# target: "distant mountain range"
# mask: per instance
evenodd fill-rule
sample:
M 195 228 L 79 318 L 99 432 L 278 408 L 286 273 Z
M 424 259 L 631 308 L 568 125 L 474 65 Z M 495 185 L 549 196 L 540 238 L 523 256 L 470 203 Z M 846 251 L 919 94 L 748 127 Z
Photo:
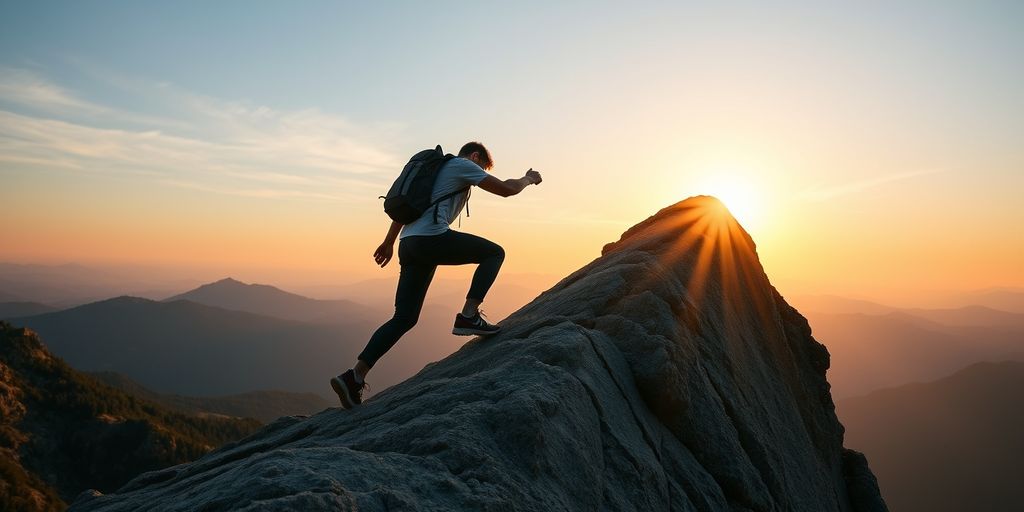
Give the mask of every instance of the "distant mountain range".
M 972 306 L 979 306 L 1012 313 L 1024 314 L 1024 288 L 1014 287 L 1001 287 L 977 290 L 936 293 L 917 306 L 928 310 L 957 309 Z M 802 311 L 809 310 L 830 313 L 857 313 L 876 314 L 909 309 L 880 304 L 874 301 L 824 294 L 798 294 L 791 297 L 792 303 Z
M 62 309 L 125 295 L 158 300 L 181 294 L 202 284 L 206 280 L 183 276 L 183 271 L 133 266 L 89 266 L 77 264 L 52 265 L 0 263 L 0 302 L 35 302 Z M 333 284 L 328 280 L 322 284 L 301 286 L 299 292 L 303 298 L 332 299 L 324 302 L 349 301 L 389 313 L 393 308 L 396 278 L 389 277 L 372 279 L 348 284 Z M 559 276 L 535 274 L 503 274 L 492 289 L 484 308 L 498 318 L 502 318 L 531 300 L 558 280 Z M 460 307 L 469 285 L 469 276 L 453 279 L 453 275 L 466 274 L 465 269 L 447 268 L 440 271 L 432 285 L 427 300 L 428 305 L 443 304 L 454 312 Z
M 846 429 L 845 443 L 863 451 L 877 477 L 884 497 L 892 510 L 913 512 L 1012 511 L 1024 509 L 1024 488 L 1021 484 L 1024 448 L 1024 362 L 985 362 L 974 364 L 942 379 L 876 391 L 868 395 L 837 401 L 837 412 Z
M 35 333 L 0 321 L 0 473 L 4 474 L 0 492 L 0 510 L 21 510 L 28 511 L 61 510 L 81 491 L 92 488 L 114 491 L 139 473 L 166 467 L 195 459 L 214 448 L 254 432 L 260 424 L 255 420 L 195 416 L 172 411 L 152 402 L 136 398 L 76 371 L 50 353 Z
M 111 386 L 138 398 L 148 400 L 172 409 L 195 415 L 215 415 L 244 418 L 253 418 L 265 423 L 272 422 L 282 416 L 301 415 L 309 415 L 337 405 L 314 393 L 294 393 L 278 391 L 255 391 L 233 395 L 206 397 L 187 396 L 172 394 L 163 394 L 152 391 L 124 375 L 114 372 L 96 372 L 89 375 Z
M 803 312 L 810 323 L 814 337 L 830 350 L 831 364 L 828 374 L 834 397 L 841 398 L 862 394 L 873 390 L 915 381 L 931 380 L 948 375 L 973 362 L 1012 359 L 1024 360 L 1024 316 L 975 307 L 944 311 L 896 311 L 884 314 Z
M 833 395 L 839 398 L 852 396 L 908 382 L 930 380 L 946 376 L 974 362 L 1010 359 L 1024 361 L 1024 314 L 1000 310 L 980 305 L 933 309 L 919 308 L 898 308 L 869 301 L 828 295 L 797 295 L 793 299 L 810 323 L 814 337 L 829 348 L 832 363 L 829 372 Z
M 284 391 L 316 393 L 329 400 L 334 398 L 321 382 L 324 376 L 346 369 L 372 333 L 390 314 L 390 310 L 349 300 L 317 300 L 266 285 L 244 283 L 229 277 L 159 301 L 127 297 L 105 300 L 70 309 L 34 314 L 49 309 L 45 304 L 0 304 L 0 317 L 35 328 L 50 340 L 53 350 L 79 369 L 122 373 L 157 393 L 193 396 L 225 395 L 272 389 Z M 815 338 L 826 345 L 833 356 L 829 376 L 835 397 L 846 397 L 912 381 L 940 378 L 974 362 L 997 359 L 1024 359 L 1024 315 L 978 306 L 947 309 L 902 309 L 866 301 L 833 296 L 798 296 L 794 301 L 809 320 Z M 420 323 L 375 369 L 371 383 L 376 391 L 409 377 L 427 363 L 442 358 L 465 341 L 448 335 L 454 306 L 440 307 L 436 296 L 425 306 Z M 366 299 L 380 302 L 394 284 L 380 280 L 353 286 L 369 295 Z M 458 303 L 458 288 L 452 282 L 438 289 L 446 303 Z M 27 313 L 22 317 L 9 313 L 18 311 Z
M 76 264 L 48 265 L 0 263 L 0 302 L 35 302 L 61 308 L 70 307 L 115 296 L 128 294 L 150 298 L 165 297 L 173 290 L 195 285 L 193 281 L 170 280 L 154 277 L 152 273 L 126 268 L 121 269 L 101 268 Z
M 308 322 L 341 323 L 350 323 L 355 319 L 362 319 L 380 313 L 376 310 L 349 300 L 318 300 L 287 292 L 272 286 L 259 284 L 248 284 L 229 278 L 201 286 L 193 290 L 165 299 L 164 302 L 186 300 L 196 303 L 230 310 L 241 311 L 278 318 Z
M 288 391 L 314 391 L 318 389 L 327 397 L 325 384 L 344 361 L 353 360 L 365 341 L 351 333 L 368 334 L 371 325 L 363 321 L 334 325 L 306 323 L 217 308 L 183 300 L 162 302 L 133 297 L 119 297 L 52 313 L 12 319 L 12 324 L 29 326 L 44 337 L 53 351 L 76 368 L 87 371 L 117 371 L 159 392 L 189 395 L 213 395 L 234 394 L 260 389 L 274 389 Z
M 40 314 L 56 311 L 60 309 L 45 304 L 30 302 L 0 302 L 0 320 Z
M 831 295 L 798 295 L 793 298 L 794 303 L 799 305 L 801 311 L 834 314 L 853 314 L 882 315 L 892 313 L 906 313 L 942 324 L 954 326 L 974 326 L 1024 328 L 1024 312 L 1015 312 L 1012 308 L 1004 309 L 978 304 L 972 304 L 954 307 L 926 308 L 900 308 L 863 300 L 853 299 Z
M 558 277 L 532 274 L 501 274 L 489 292 L 482 307 L 494 319 L 501 319 L 509 315 L 537 297 L 541 292 L 559 281 Z M 360 303 L 389 312 L 393 311 L 397 280 L 393 277 L 366 280 L 346 285 L 317 287 L 312 289 L 320 293 L 335 297 L 353 298 Z M 431 284 L 426 300 L 426 305 L 448 309 L 452 316 L 462 308 L 472 275 L 461 268 L 441 267 Z M 460 279 L 449 277 L 453 274 L 463 273 L 467 275 Z
M 1016 313 L 999 310 L 984 306 L 975 305 L 956 308 L 930 309 L 915 308 L 901 310 L 905 313 L 941 324 L 949 326 L 1004 328 L 1017 332 L 1024 332 L 1024 313 Z
M 898 308 L 870 301 L 833 295 L 819 295 L 800 294 L 788 297 L 794 306 L 803 313 L 810 311 L 822 313 L 840 314 L 857 313 L 878 315 L 897 311 Z
M 1024 289 L 1016 288 L 995 288 L 991 289 L 965 292 L 958 294 L 955 298 L 947 299 L 946 302 L 947 307 L 954 307 L 965 304 L 970 305 L 980 305 L 1000 310 L 1018 313 L 1024 313 Z
M 97 372 L 112 371 L 125 375 L 157 393 L 196 396 L 229 395 L 261 390 L 315 393 L 333 402 L 337 399 L 327 385 L 328 379 L 352 365 L 373 331 L 388 318 L 390 313 L 365 309 L 345 303 L 307 299 L 269 287 L 251 287 L 223 281 L 215 289 L 231 288 L 244 292 L 255 292 L 256 298 L 228 294 L 220 300 L 235 307 L 264 308 L 270 303 L 290 304 L 289 314 L 303 316 L 296 303 L 320 307 L 315 316 L 332 307 L 349 308 L 349 316 L 320 321 L 299 321 L 210 306 L 186 300 L 156 301 L 134 297 L 119 297 L 59 311 L 9 319 L 13 324 L 28 326 L 44 335 L 52 350 L 80 370 Z M 430 305 L 424 308 L 420 323 L 401 342 L 395 350 L 377 364 L 369 382 L 375 392 L 407 378 L 427 364 L 449 354 L 468 340 L 450 335 L 451 315 Z

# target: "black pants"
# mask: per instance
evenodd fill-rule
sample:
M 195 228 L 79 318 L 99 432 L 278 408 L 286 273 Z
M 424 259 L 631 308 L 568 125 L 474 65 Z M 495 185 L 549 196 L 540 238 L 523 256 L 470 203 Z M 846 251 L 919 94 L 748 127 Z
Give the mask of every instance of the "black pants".
M 427 236 L 411 236 L 401 239 L 398 250 L 399 261 L 401 267 L 395 302 L 395 312 L 393 317 L 377 329 L 358 358 L 371 367 L 409 330 L 416 324 L 429 286 L 438 265 L 459 265 L 475 263 L 479 264 L 473 276 L 467 299 L 474 299 L 482 302 L 487 292 L 495 280 L 505 255 L 502 247 L 481 237 L 450 230 L 442 234 Z

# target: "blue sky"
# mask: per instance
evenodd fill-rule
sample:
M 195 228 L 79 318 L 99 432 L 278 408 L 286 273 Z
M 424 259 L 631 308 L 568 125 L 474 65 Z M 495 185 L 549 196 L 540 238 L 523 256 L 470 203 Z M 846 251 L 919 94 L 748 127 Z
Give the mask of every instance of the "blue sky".
M 531 116 L 539 121 L 552 116 L 552 107 L 574 98 L 571 108 L 599 108 L 608 96 L 628 105 L 647 92 L 657 97 L 710 75 L 763 80 L 776 71 L 776 80 L 846 83 L 871 95 L 879 86 L 895 92 L 917 87 L 922 107 L 948 105 L 953 95 L 974 106 L 1020 106 L 1019 88 L 1024 6 L 1017 2 L 864 2 L 852 7 L 840 2 L 788 2 L 782 7 L 756 2 L 716 2 L 709 6 L 673 2 L 632 5 L 592 2 L 492 4 L 399 2 L 385 3 L 302 2 L 294 4 L 239 2 L 5 2 L 0 34 L 0 58 L 7 66 L 36 68 L 48 77 L 99 102 L 149 108 L 91 75 L 111 73 L 134 79 L 167 82 L 188 91 L 223 99 L 241 99 L 281 109 L 319 108 L 364 123 L 413 123 L 429 128 L 454 110 L 461 110 L 467 121 L 485 124 L 494 114 Z M 809 64 L 794 71 L 792 63 Z

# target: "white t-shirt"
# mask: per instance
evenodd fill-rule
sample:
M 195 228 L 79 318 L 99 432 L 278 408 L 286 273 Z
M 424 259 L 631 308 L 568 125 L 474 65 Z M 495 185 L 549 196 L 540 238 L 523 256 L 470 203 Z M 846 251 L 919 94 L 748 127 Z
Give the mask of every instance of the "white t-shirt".
M 445 233 L 456 219 L 468 200 L 470 189 L 439 202 L 436 206 L 428 208 L 420 218 L 404 226 L 399 237 L 419 235 L 435 235 Z M 447 162 L 440 170 L 434 185 L 431 201 L 435 201 L 441 197 L 464 188 L 477 185 L 490 175 L 472 161 L 465 158 L 457 157 Z M 437 207 L 437 223 L 434 222 L 434 211 Z

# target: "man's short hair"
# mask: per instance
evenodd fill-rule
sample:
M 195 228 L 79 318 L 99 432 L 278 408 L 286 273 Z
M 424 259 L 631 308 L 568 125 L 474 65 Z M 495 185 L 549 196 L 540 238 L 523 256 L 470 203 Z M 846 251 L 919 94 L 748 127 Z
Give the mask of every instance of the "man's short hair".
M 481 159 L 485 165 L 481 165 L 485 169 L 489 169 L 493 167 L 493 160 L 487 148 L 480 142 L 473 141 L 466 144 L 461 148 L 458 154 L 459 157 L 467 157 L 475 152 L 479 153 Z

